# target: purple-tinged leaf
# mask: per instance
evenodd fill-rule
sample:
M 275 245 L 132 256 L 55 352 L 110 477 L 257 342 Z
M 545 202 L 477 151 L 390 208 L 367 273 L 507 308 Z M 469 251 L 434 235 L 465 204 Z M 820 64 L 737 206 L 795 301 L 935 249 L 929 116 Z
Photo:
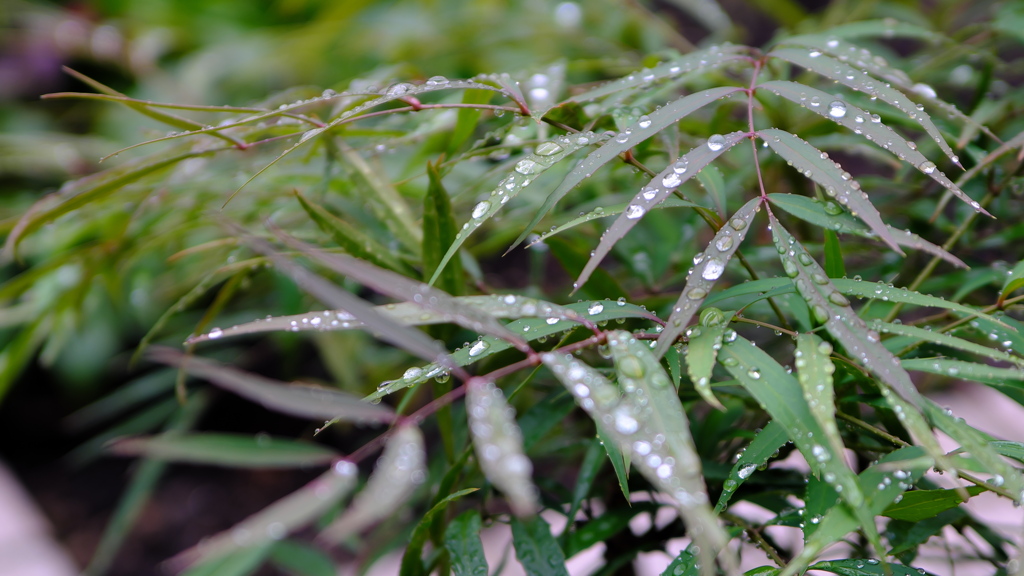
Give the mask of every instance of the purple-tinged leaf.
M 247 334 L 283 331 L 295 332 L 302 331 L 336 331 L 363 328 L 364 324 L 354 316 L 343 310 L 326 310 L 297 315 L 270 317 L 223 329 L 216 328 L 207 333 L 190 337 L 185 344 L 190 344 Z M 572 322 L 579 322 L 585 318 L 571 309 L 527 297 L 509 294 L 505 295 L 471 296 L 453 297 L 453 302 L 464 310 L 471 310 L 497 318 L 507 318 L 554 317 Z M 404 302 L 374 306 L 375 311 L 401 325 L 412 326 L 430 325 L 456 322 L 449 314 L 434 310 L 425 310 L 419 303 Z
M 541 208 L 514 243 L 512 248 L 518 245 L 526 238 L 545 215 L 571 190 L 601 167 L 636 145 L 648 139 L 697 110 L 711 103 L 743 90 L 737 87 L 717 87 L 692 94 L 669 103 L 661 108 L 638 120 L 636 124 L 609 140 L 578 163 L 566 176 L 557 188 L 549 194 Z
M 823 47 L 829 46 L 829 42 L 834 39 L 840 41 L 844 38 L 908 38 L 931 41 L 945 41 L 949 39 L 936 32 L 916 25 L 889 18 L 878 20 L 866 20 L 844 24 L 831 28 L 825 33 L 800 35 L 783 39 L 778 43 L 783 44 L 798 43 L 811 47 L 820 43 Z
M 820 115 L 848 128 L 858 135 L 863 134 L 865 138 L 893 154 L 898 158 L 911 164 L 918 170 L 931 178 L 976 210 L 986 215 L 992 216 L 965 193 L 917 149 L 916 144 L 906 140 L 890 127 L 881 122 L 879 117 L 851 104 L 845 102 L 835 96 L 799 83 L 787 81 L 769 81 L 760 84 L 758 88 L 764 89 L 807 108 Z
M 779 58 L 798 65 L 868 95 L 873 98 L 878 98 L 903 112 L 912 120 L 916 120 L 939 147 L 954 163 L 960 166 L 959 159 L 946 142 L 922 105 L 916 104 L 907 95 L 881 80 L 874 78 L 865 70 L 860 70 L 815 50 L 808 50 L 800 48 L 780 48 L 771 51 L 767 56 Z
M 713 288 L 718 279 L 722 276 L 728 263 L 744 239 L 755 215 L 760 209 L 762 199 L 758 197 L 750 200 L 729 219 L 716 234 L 704 252 L 698 253 L 694 258 L 694 266 L 688 274 L 686 283 L 658 340 L 654 354 L 660 358 L 689 324 L 694 315 Z
M 397 511 L 426 479 L 426 455 L 422 434 L 415 425 L 403 425 L 395 430 L 388 440 L 383 453 L 363 490 L 359 492 L 345 511 L 319 534 L 318 539 L 331 544 L 336 544 L 371 524 L 389 516 Z
M 960 350 L 1002 362 L 1012 363 L 1024 369 L 1024 358 L 1010 354 L 1004 351 L 979 344 L 938 331 L 904 324 L 887 323 L 877 319 L 870 322 L 869 326 L 878 332 L 897 335 L 915 339 L 921 342 L 928 342 Z M 960 375 L 955 368 L 949 375 L 954 377 Z
M 574 284 L 574 290 L 584 285 L 590 276 L 614 245 L 630 231 L 646 213 L 669 197 L 681 184 L 688 180 L 726 151 L 747 137 L 747 132 L 738 131 L 725 135 L 713 135 L 703 144 L 688 152 L 658 174 L 645 186 L 636 195 L 623 212 L 602 236 L 600 242 Z
M 316 274 L 304 268 L 278 252 L 267 241 L 249 236 L 246 240 L 254 249 L 270 258 L 278 269 L 292 279 L 299 287 L 333 308 L 344 310 L 362 322 L 369 332 L 386 341 L 428 361 L 435 361 L 450 367 L 447 351 L 437 342 L 422 332 L 410 329 L 394 322 L 378 313 L 369 303 L 342 289 Z
M 797 373 L 797 379 L 803 391 L 804 398 L 812 415 L 825 435 L 825 440 L 830 444 L 833 455 L 845 455 L 845 447 L 837 425 L 833 376 L 835 368 L 830 357 L 833 350 L 831 344 L 814 334 L 802 333 L 798 335 L 794 363 Z
M 523 448 L 522 433 L 514 417 L 516 412 L 507 402 L 503 392 L 490 381 L 482 379 L 472 379 L 467 384 L 466 409 L 469 421 L 469 429 L 479 464 L 486 478 L 504 494 L 514 513 L 521 517 L 535 514 L 539 509 L 538 496 L 539 492 L 532 482 L 531 475 L 533 467 Z
M 573 152 L 599 141 L 603 138 L 591 132 L 583 132 L 572 135 L 562 135 L 550 141 L 538 144 L 533 152 L 515 163 L 513 172 L 500 181 L 496 188 L 492 190 L 488 198 L 476 204 L 471 213 L 471 219 L 465 223 L 453 242 L 437 266 L 429 282 L 433 284 L 447 264 L 456 254 L 468 237 L 541 174 Z
M 868 197 L 860 188 L 860 184 L 844 171 L 839 163 L 829 159 L 827 154 L 816 148 L 797 136 L 779 129 L 765 129 L 757 132 L 758 136 L 783 158 L 793 165 L 797 170 L 823 187 L 826 194 L 863 221 L 880 238 L 899 254 L 905 255 L 889 231 L 881 216 Z
M 507 328 L 516 333 L 521 333 L 530 341 L 541 339 L 578 327 L 578 320 L 572 318 L 574 314 L 596 323 L 627 318 L 639 318 L 657 323 L 658 318 L 643 307 L 621 301 L 583 301 L 560 307 L 544 303 L 537 306 L 537 317 L 525 317 L 508 324 Z M 380 383 L 376 392 L 366 398 L 372 402 L 398 390 L 424 383 L 435 378 L 447 378 L 447 369 L 438 364 L 434 363 L 421 367 L 414 367 L 407 370 L 401 378 Z M 490 336 L 485 336 L 451 353 L 450 359 L 454 365 L 465 366 L 511 348 L 509 342 Z
M 712 47 L 675 58 L 651 68 L 636 72 L 569 98 L 569 102 L 585 102 L 595 100 L 622 91 L 640 88 L 665 79 L 674 79 L 684 74 L 717 68 L 726 64 L 749 59 L 746 53 L 750 49 L 742 46 L 725 45 Z
M 836 203 L 831 200 L 823 202 L 801 195 L 774 193 L 767 196 L 772 204 L 805 221 L 835 232 L 856 234 L 863 237 L 872 238 L 877 236 L 866 225 L 852 216 Z M 966 264 L 951 253 L 911 232 L 886 225 L 890 234 L 897 244 L 909 248 L 919 250 L 940 258 L 960 268 L 969 268 Z
M 249 435 L 229 434 L 196 433 L 192 434 L 123 438 L 112 441 L 108 446 L 108 450 L 115 454 L 127 456 L 142 456 L 153 459 L 185 463 L 229 467 L 252 468 L 291 468 L 324 465 L 336 460 L 339 456 L 336 452 L 324 446 L 296 440 Z
M 169 348 L 153 348 L 148 355 L 156 361 L 181 368 L 193 375 L 203 378 L 220 387 L 260 404 L 273 411 L 315 420 L 330 419 L 359 422 L 386 423 L 394 420 L 394 413 L 384 405 L 368 403 L 356 397 L 338 390 L 299 384 L 288 384 L 218 364 L 208 360 L 187 356 Z
M 204 540 L 199 544 L 177 555 L 169 561 L 172 566 L 180 568 L 222 556 L 238 550 L 258 547 L 283 538 L 316 520 L 349 494 L 355 487 L 358 471 L 356 465 L 339 459 L 331 469 L 298 490 L 274 503 L 228 530 Z

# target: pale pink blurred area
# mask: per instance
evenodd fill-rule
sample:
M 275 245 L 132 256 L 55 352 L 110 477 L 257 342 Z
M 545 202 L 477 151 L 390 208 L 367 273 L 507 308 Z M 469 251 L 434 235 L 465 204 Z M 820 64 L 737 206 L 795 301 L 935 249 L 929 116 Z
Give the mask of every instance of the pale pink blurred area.
M 10 471 L 0 462 L 0 576 L 73 576 L 80 572 L 62 548 L 51 537 L 49 524 L 35 505 L 31 498 Z

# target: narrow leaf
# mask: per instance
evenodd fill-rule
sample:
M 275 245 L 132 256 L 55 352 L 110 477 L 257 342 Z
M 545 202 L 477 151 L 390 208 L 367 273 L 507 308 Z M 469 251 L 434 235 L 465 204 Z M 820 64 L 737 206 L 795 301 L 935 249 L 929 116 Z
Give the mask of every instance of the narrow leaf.
M 319 534 L 318 538 L 327 543 L 336 544 L 371 524 L 391 515 L 399 509 L 426 478 L 426 456 L 421 432 L 415 425 L 401 425 L 392 433 L 374 471 L 363 490 L 359 492 L 345 511 Z
M 577 326 L 567 315 L 563 317 L 557 312 L 559 308 L 564 308 L 594 323 L 625 318 L 642 318 L 649 321 L 656 321 L 657 317 L 639 306 L 627 303 L 623 300 L 614 302 L 602 301 L 584 301 L 560 307 L 553 306 L 547 312 L 542 304 L 537 307 L 536 312 L 540 317 L 523 318 L 506 325 L 511 331 L 524 334 L 528 340 L 533 341 L 566 331 Z M 398 390 L 426 382 L 433 378 L 444 377 L 448 368 L 435 363 L 409 370 L 402 378 L 391 381 L 382 382 L 375 393 L 367 397 L 366 400 L 375 400 Z M 467 346 L 453 352 L 450 358 L 453 365 L 464 366 L 481 360 L 512 347 L 508 342 L 489 336 L 485 336 Z
M 354 464 L 339 459 L 332 468 L 300 489 L 274 503 L 228 530 L 204 540 L 199 544 L 175 556 L 170 562 L 172 566 L 182 567 L 225 555 L 241 549 L 259 547 L 280 539 L 310 523 L 325 513 L 332 506 L 347 496 L 355 487 L 358 470 Z
M 971 307 L 937 297 L 912 291 L 882 283 L 851 279 L 837 279 L 831 280 L 835 287 L 847 296 L 876 299 L 891 302 L 899 302 L 913 305 L 939 308 L 957 312 L 969 317 L 975 317 L 975 321 L 984 323 L 993 328 L 1007 328 L 1006 324 L 991 316 Z
M 903 112 L 909 119 L 917 121 L 925 132 L 932 138 L 943 152 L 955 163 L 960 166 L 957 156 L 945 141 L 940 132 L 922 106 L 917 105 L 905 94 L 887 83 L 871 78 L 865 72 L 813 49 L 809 50 L 797 48 L 778 48 L 771 51 L 768 56 L 782 59 L 798 65 L 818 74 L 885 102 Z
M 978 344 L 935 330 L 931 330 L 910 325 L 889 323 L 875 320 L 870 323 L 870 327 L 878 332 L 899 335 L 915 339 L 920 342 L 929 342 L 968 352 L 994 360 L 1016 364 L 1019 368 L 1024 368 L 1024 359 L 1007 353 L 1001 350 Z M 953 371 L 949 376 L 958 376 L 959 372 Z
M 287 439 L 241 435 L 204 433 L 172 436 L 163 435 L 139 438 L 127 438 L 114 441 L 108 449 L 117 455 L 134 456 L 144 456 L 154 459 L 195 464 L 249 468 L 285 468 L 324 465 L 338 458 L 338 454 L 329 448 L 315 444 Z
M 823 561 L 810 566 L 810 569 L 831 572 L 843 576 L 932 576 L 927 572 L 921 569 L 895 564 L 884 566 L 878 559 L 852 559 Z
M 575 519 L 583 501 L 588 497 L 598 473 L 604 464 L 604 449 L 600 440 L 594 439 L 588 445 L 579 469 L 577 478 L 573 488 L 572 499 L 566 518 Z M 570 532 L 568 528 L 563 534 L 562 538 L 563 545 Z
M 926 372 L 946 376 L 1002 386 L 1024 387 L 1024 370 L 1013 368 L 1000 368 L 987 365 L 959 360 L 939 358 L 915 358 L 902 360 L 902 364 L 906 370 Z
M 865 138 L 902 160 L 911 164 L 919 171 L 930 177 L 973 208 L 988 216 L 992 216 L 965 193 L 917 149 L 916 144 L 909 142 L 890 127 L 883 123 L 879 117 L 849 103 L 845 102 L 830 94 L 799 83 L 787 81 L 768 81 L 758 86 L 798 104 L 849 129 L 858 135 L 863 134 Z
M 1012 269 L 1008 271 L 1006 279 L 1000 292 L 1000 302 L 1012 293 L 1024 287 L 1024 260 L 1022 260 Z
M 826 229 L 841 233 L 849 233 L 871 238 L 876 236 L 865 224 L 857 220 L 831 199 L 825 202 L 799 195 L 778 193 L 768 194 L 768 199 L 772 204 L 801 219 Z M 904 247 L 920 250 L 943 259 L 957 267 L 968 268 L 960 259 L 938 246 L 933 244 L 910 232 L 886 225 L 890 235 L 897 244 Z
M 916 25 L 890 18 L 876 20 L 866 20 L 848 23 L 829 28 L 827 32 L 827 38 L 908 38 L 932 41 L 938 41 L 947 40 L 944 36 L 934 31 Z M 798 42 L 802 44 L 806 41 L 806 46 L 811 46 L 820 41 L 825 39 L 826 34 L 819 33 L 796 36 L 785 38 L 781 42 L 786 44 Z
M 294 576 L 336 576 L 337 569 L 333 560 L 327 552 L 303 542 L 292 540 L 283 540 L 273 544 L 270 553 L 271 562 L 285 573 Z
M 824 153 L 797 136 L 782 130 L 772 128 L 758 131 L 758 135 L 777 153 L 790 163 L 805 176 L 813 180 L 822 186 L 827 194 L 862 220 L 873 232 L 896 252 L 904 254 L 890 233 L 881 216 L 868 197 L 860 188 L 860 184 L 844 171 L 839 163 L 832 160 Z
M 834 231 L 825 229 L 824 236 L 825 270 L 830 278 L 840 278 L 846 276 L 846 272 L 840 240 Z
M 588 131 L 570 136 L 562 135 L 553 140 L 539 144 L 531 154 L 516 163 L 513 172 L 500 181 L 487 198 L 477 203 L 471 213 L 471 218 L 462 228 L 441 259 L 428 284 L 433 284 L 441 272 L 458 251 L 467 238 L 540 175 L 570 154 L 597 141 L 602 138 Z
M 569 576 L 565 564 L 566 559 L 563 552 L 552 535 L 550 527 L 538 514 L 527 519 L 522 520 L 513 518 L 511 522 L 513 541 L 517 557 L 528 574 L 552 576 Z
M 836 422 L 835 395 L 833 384 L 833 375 L 835 368 L 831 360 L 832 345 L 813 334 L 800 334 L 797 339 L 794 364 L 797 370 L 798 380 L 811 413 L 821 429 L 830 445 L 833 454 L 842 457 L 845 453 L 845 448 Z
M 488 565 L 480 538 L 482 526 L 479 512 L 475 510 L 468 510 L 451 521 L 445 531 L 444 538 L 445 549 L 449 552 L 453 574 L 457 576 L 480 576 L 488 573 Z
M 375 423 L 391 422 L 395 417 L 391 409 L 383 405 L 368 403 L 342 391 L 306 385 L 291 385 L 218 364 L 208 360 L 187 356 L 167 348 L 154 348 L 149 355 L 156 361 L 181 368 L 192 374 L 203 378 L 218 386 L 262 405 L 271 410 L 299 417 L 318 420 L 335 418 L 347 421 Z
M 533 467 L 523 448 L 522 433 L 514 417 L 515 411 L 507 402 L 503 393 L 492 381 L 476 378 L 467 383 L 466 406 L 470 431 L 478 462 L 487 479 L 503 493 L 515 514 L 523 518 L 539 511 L 538 492 L 531 479 Z
M 429 183 L 424 199 L 423 222 L 424 233 L 422 250 L 423 260 L 423 280 L 431 278 L 440 265 L 445 251 L 457 238 L 457 229 L 448 192 L 444 187 L 440 170 L 441 159 L 435 164 L 427 163 L 427 171 Z M 456 259 L 443 273 L 438 287 L 452 295 L 457 295 L 462 289 L 462 266 Z M 480 94 L 492 95 L 488 91 Z
M 716 234 L 705 251 L 694 256 L 694 266 L 688 274 L 686 283 L 658 340 L 655 355 L 660 358 L 689 324 L 694 315 L 713 288 L 718 279 L 723 275 L 726 266 L 744 239 L 755 215 L 760 209 L 761 198 L 754 198 L 749 201 L 734 214 Z
M 568 192 L 603 166 L 631 148 L 648 139 L 695 111 L 720 99 L 741 91 L 739 87 L 718 87 L 691 94 L 669 103 L 661 108 L 638 120 L 634 127 L 627 129 L 612 139 L 605 141 L 603 145 L 578 163 L 555 190 L 549 194 L 541 208 L 514 243 L 513 248 L 523 241 L 543 218 Z
M 451 502 L 468 494 L 475 492 L 477 488 L 468 488 L 448 495 L 435 504 L 417 523 L 410 537 L 402 558 L 400 573 L 404 576 L 415 576 L 426 574 L 423 566 L 422 557 L 423 551 L 430 535 L 430 530 L 435 518 L 444 513 Z
M 608 230 L 604 232 L 600 242 L 575 283 L 574 288 L 584 285 L 590 276 L 614 245 L 630 231 L 646 213 L 669 197 L 684 182 L 688 180 L 723 153 L 748 136 L 744 131 L 739 131 L 724 135 L 713 135 L 702 145 L 685 154 L 656 176 L 640 190 Z
M 585 223 L 601 218 L 618 215 L 625 211 L 630 204 L 623 203 L 606 206 L 599 206 L 584 214 L 573 218 L 565 223 L 538 235 L 529 245 L 530 246 L 540 243 L 551 237 Z M 652 207 L 653 211 L 661 208 L 684 207 L 696 208 L 700 206 L 691 202 L 681 200 L 674 196 L 670 196 L 656 206 Z
M 731 62 L 743 61 L 749 57 L 743 53 L 749 49 L 741 46 L 726 45 L 722 46 L 714 46 L 671 59 L 654 67 L 637 72 L 574 96 L 568 100 L 572 102 L 585 102 L 595 100 L 622 91 L 635 89 L 666 79 L 673 79 L 690 72 L 711 70 Z
M 621 492 L 626 502 L 631 502 L 631 493 L 628 482 L 629 478 L 629 467 L 630 463 L 628 457 L 614 439 L 607 433 L 603 427 L 597 426 L 597 436 L 598 440 L 603 447 L 606 455 L 613 468 L 614 473 Z

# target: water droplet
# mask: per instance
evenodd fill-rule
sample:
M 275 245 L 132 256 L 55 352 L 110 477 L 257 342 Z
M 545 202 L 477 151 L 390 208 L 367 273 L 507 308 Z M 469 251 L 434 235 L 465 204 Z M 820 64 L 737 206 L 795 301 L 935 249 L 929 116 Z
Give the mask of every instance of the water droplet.
M 474 208 L 471 215 L 473 219 L 477 219 L 483 217 L 491 207 L 490 201 L 485 200 L 478 203 Z
M 662 184 L 667 188 L 673 188 L 677 187 L 681 184 L 682 180 L 678 173 L 672 173 L 665 176 L 662 180 Z
M 474 357 L 478 356 L 486 351 L 490 347 L 489 343 L 483 340 L 479 340 L 471 346 L 468 353 L 470 357 Z
M 733 240 L 732 236 L 724 236 L 718 239 L 715 243 L 715 247 L 719 250 L 724 252 L 730 249 L 733 245 Z
M 847 107 L 845 103 L 836 99 L 835 101 L 830 102 L 828 112 L 830 117 L 837 118 L 841 118 L 845 116 L 847 112 Z
M 743 466 L 737 471 L 737 476 L 742 479 L 746 479 L 753 473 L 756 468 L 755 464 L 750 463 Z
M 207 335 L 208 339 L 217 339 L 223 336 L 223 330 L 217 327 L 211 329 Z
M 518 162 L 514 168 L 516 172 L 526 175 L 535 174 L 541 171 L 542 167 L 534 161 L 529 159 L 523 159 Z
M 721 276 L 724 271 L 725 265 L 721 260 L 714 258 L 708 260 L 702 273 L 702 278 L 706 280 L 716 280 Z
M 536 155 L 541 156 L 550 156 L 556 154 L 562 150 L 561 146 L 553 142 L 544 142 L 537 146 L 535 151 Z
M 747 224 L 745 220 L 737 217 L 730 220 L 729 225 L 735 230 L 739 231 L 744 229 Z
M 651 126 L 652 122 L 650 118 L 646 115 L 641 115 L 638 121 L 638 126 L 643 129 L 643 128 L 647 128 Z
M 449 81 L 446 77 L 442 76 L 433 76 L 426 81 L 426 85 L 431 86 L 448 85 Z
M 407 93 L 413 88 L 410 84 L 402 83 L 397 83 L 390 86 L 386 91 L 386 95 L 391 96 L 399 96 L 403 95 Z
M 881 119 L 879 115 L 877 114 L 872 114 L 870 117 L 871 122 L 874 123 L 880 123 Z
M 824 208 L 825 212 L 831 215 L 839 215 L 844 211 L 836 203 L 829 201 L 824 204 Z
M 724 147 L 725 143 L 725 138 L 719 134 L 715 134 L 710 137 L 707 141 L 707 147 L 712 151 L 719 151 Z
M 921 171 L 926 174 L 932 174 L 936 170 L 936 166 L 933 162 L 929 161 L 925 161 L 918 166 Z
M 641 206 L 637 204 L 631 204 L 626 208 L 625 213 L 626 218 L 631 219 L 637 219 L 643 216 L 646 210 Z
M 688 162 L 685 160 L 677 160 L 672 167 L 673 171 L 677 174 L 682 174 L 686 172 L 688 167 Z
M 587 310 L 588 314 L 593 315 L 599 314 L 603 312 L 604 308 L 603 304 L 595 302 L 589 306 Z

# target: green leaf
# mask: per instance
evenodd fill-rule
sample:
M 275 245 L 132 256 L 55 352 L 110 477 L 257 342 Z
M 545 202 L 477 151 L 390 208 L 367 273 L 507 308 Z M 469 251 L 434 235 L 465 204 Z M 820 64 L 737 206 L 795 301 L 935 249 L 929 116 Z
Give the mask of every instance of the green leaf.
M 595 480 L 604 463 L 602 442 L 595 438 L 588 445 L 579 469 L 573 489 L 569 511 L 565 516 L 570 519 L 575 519 L 582 503 L 589 495 Z M 570 533 L 568 529 L 563 534 L 562 545 L 566 545 L 566 539 Z M 626 496 L 628 502 L 628 493 Z
M 749 201 L 734 214 L 720 229 L 704 252 L 698 253 L 694 258 L 694 266 L 688 274 L 686 283 L 658 340 L 655 355 L 660 358 L 690 323 L 694 315 L 723 274 L 726 266 L 744 239 L 755 215 L 760 209 L 761 198 L 754 198 Z
M 832 278 L 838 278 L 845 277 L 846 271 L 842 253 L 841 245 L 837 234 L 831 230 L 824 230 L 825 271 Z
M 255 572 L 264 562 L 270 550 L 269 546 L 264 545 L 259 547 L 236 550 L 225 556 L 203 561 L 190 569 L 183 572 L 183 576 L 246 576 Z
M 394 256 L 392 252 L 356 227 L 336 217 L 320 205 L 312 202 L 296 191 L 295 195 L 303 209 L 322 231 L 329 235 L 343 250 L 354 257 L 366 260 L 374 264 L 394 271 L 409 272 L 409 267 Z
M 457 235 L 457 228 L 449 196 L 443 184 L 439 161 L 435 164 L 426 164 L 429 183 L 424 201 L 423 220 L 423 280 L 431 278 L 441 263 L 445 250 L 454 242 Z M 461 263 L 457 260 L 444 270 L 439 279 L 438 287 L 449 294 L 457 296 L 463 288 Z M 489 96 L 493 94 L 489 92 L 481 92 Z M 460 114 L 469 110 L 460 110 Z
M 256 468 L 286 468 L 324 465 L 339 457 L 336 452 L 326 447 L 306 442 L 280 438 L 229 434 L 197 433 L 193 434 L 169 436 L 163 435 L 144 438 L 127 438 L 114 441 L 108 448 L 115 454 L 129 456 L 144 456 L 157 460 L 229 467 Z
M 662 576 L 697 576 L 701 574 L 700 569 L 700 564 L 697 560 L 696 555 L 691 552 L 689 547 L 681 551 L 666 568 L 662 573 Z
M 603 427 L 597 426 L 597 436 L 600 443 L 602 445 L 609 460 L 612 465 L 615 476 L 621 492 L 626 501 L 630 503 L 630 489 L 628 484 L 629 474 L 629 462 L 620 447 L 609 434 L 605 431 Z
M 434 518 L 440 513 L 445 512 L 451 502 L 466 495 L 477 491 L 477 488 L 468 488 L 448 495 L 437 503 L 421 517 L 413 531 L 402 558 L 400 571 L 401 576 L 419 576 L 427 573 L 423 566 L 422 559 L 423 550 L 430 535 L 430 529 Z
M 1024 368 L 1024 359 L 1007 353 L 1001 350 L 978 344 L 941 332 L 904 324 L 887 323 L 879 320 L 874 320 L 868 325 L 873 329 L 879 332 L 903 336 L 914 339 L 920 342 L 929 342 L 968 352 L 998 361 L 1012 363 Z M 956 376 L 956 372 L 949 375 Z
M 187 356 L 167 348 L 156 348 L 150 351 L 150 357 L 159 362 L 180 367 L 189 373 L 203 378 L 218 386 L 262 405 L 271 410 L 295 416 L 316 420 L 337 418 L 348 421 L 385 423 L 394 420 L 394 413 L 389 407 L 371 404 L 339 390 L 300 384 L 288 384 L 218 364 L 208 360 Z
M 485 576 L 488 572 L 488 567 L 480 537 L 482 527 L 479 511 L 469 510 L 453 519 L 445 530 L 444 541 L 445 549 L 450 553 L 452 570 L 455 576 Z
M 837 426 L 833 377 L 835 368 L 830 357 L 833 350 L 832 345 L 814 334 L 799 334 L 797 340 L 794 363 L 797 370 L 798 381 L 802 389 L 804 397 L 812 415 L 818 424 L 830 446 L 832 454 L 841 457 L 845 454 L 845 447 Z
M 600 242 L 574 284 L 575 289 L 583 285 L 614 245 L 632 229 L 648 211 L 665 200 L 684 183 L 725 152 L 741 141 L 747 138 L 747 132 L 738 131 L 725 135 L 713 135 L 703 144 L 688 152 L 658 174 L 638 192 L 623 212 L 602 236 Z
M 459 151 L 476 129 L 482 112 L 475 108 L 459 108 L 455 126 L 452 130 L 447 149 L 448 156 L 453 156 Z M 493 98 L 495 93 L 487 90 L 467 90 L 463 93 L 462 104 L 488 104 Z
M 270 551 L 270 559 L 272 563 L 284 572 L 293 576 L 336 576 L 337 568 L 331 557 L 324 551 L 302 542 L 291 540 L 283 540 L 273 544 Z
M 688 342 L 685 352 L 688 373 L 695 389 L 706 402 L 718 409 L 724 411 L 725 407 L 720 403 L 711 390 L 711 380 L 713 368 L 717 363 L 718 350 L 721 349 L 723 336 L 731 321 L 733 314 L 724 315 L 716 309 L 708 308 L 702 315 L 701 325 L 690 328 L 685 332 Z M 712 315 L 711 311 L 718 311 Z
M 571 532 L 566 533 L 567 542 L 564 546 L 564 552 L 568 558 L 600 542 L 605 542 L 616 535 L 628 529 L 631 519 L 642 513 L 656 514 L 660 506 L 653 503 L 638 502 L 626 508 L 619 508 L 605 512 L 600 516 L 578 526 Z
M 565 564 L 566 559 L 562 550 L 553 536 L 549 525 L 539 516 L 533 516 L 527 519 L 512 518 L 511 522 L 513 542 L 517 557 L 527 574 L 536 575 L 559 576 L 568 576 Z
M 626 203 L 603 206 L 598 206 L 591 211 L 579 216 L 573 218 L 565 223 L 543 233 L 538 235 L 527 247 L 533 246 L 543 242 L 549 238 L 584 223 L 597 219 L 620 214 L 630 205 Z M 698 205 L 691 202 L 681 200 L 675 197 L 670 197 L 651 209 L 656 210 L 664 208 L 681 207 L 698 207 Z
M 740 453 L 723 484 L 723 489 L 715 508 L 716 513 L 724 510 L 732 496 L 736 491 L 758 468 L 766 465 L 768 461 L 778 453 L 780 449 L 789 442 L 788 431 L 778 420 L 770 420 L 747 446 L 739 452 Z
M 939 375 L 971 380 L 999 386 L 1008 386 L 1024 388 L 1024 370 L 1013 368 L 999 368 L 988 365 L 959 360 L 939 358 L 916 358 L 912 359 L 905 359 L 901 362 L 905 370 L 927 372 Z
M 959 490 L 947 489 L 937 490 L 915 490 L 904 493 L 900 501 L 892 504 L 883 511 L 882 515 L 894 519 L 915 522 L 930 518 L 944 511 L 958 506 L 965 501 Z M 983 487 L 977 486 L 970 486 L 965 489 L 970 496 L 974 496 L 987 490 Z
M 920 569 L 894 564 L 884 566 L 878 559 L 850 559 L 819 562 L 809 567 L 813 569 L 831 572 L 843 576 L 890 576 L 926 576 L 930 574 Z
M 1007 277 L 1000 292 L 1000 301 L 1004 300 L 1012 293 L 1024 287 L 1024 259 L 1007 272 Z

